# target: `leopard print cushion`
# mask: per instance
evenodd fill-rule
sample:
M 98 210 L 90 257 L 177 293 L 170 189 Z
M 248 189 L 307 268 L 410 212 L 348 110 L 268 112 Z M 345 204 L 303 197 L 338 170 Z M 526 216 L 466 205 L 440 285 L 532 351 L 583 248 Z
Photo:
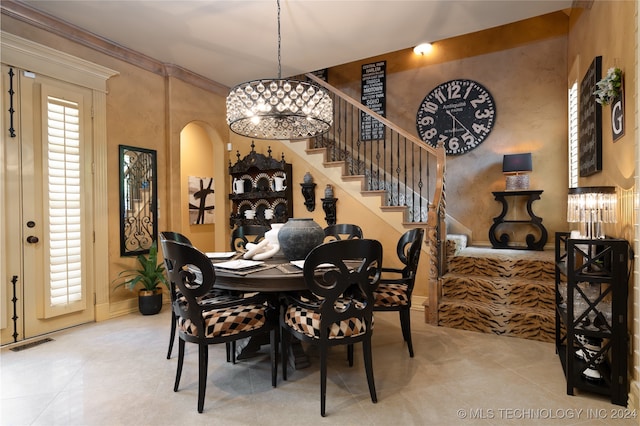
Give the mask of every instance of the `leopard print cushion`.
M 294 305 L 289 305 L 286 309 L 284 319 L 285 323 L 294 330 L 316 339 L 320 339 L 320 313 L 314 310 Z M 350 318 L 333 324 L 332 324 L 329 331 L 329 339 L 336 339 L 348 337 L 355 337 L 365 333 L 367 331 L 365 323 L 359 318 Z M 343 304 L 337 303 L 337 306 Z
M 247 304 L 218 309 L 203 311 L 203 315 L 205 326 L 205 337 L 209 338 L 229 336 L 258 329 L 264 326 L 266 322 L 265 309 L 265 305 L 259 304 Z M 190 335 L 197 336 L 198 334 L 197 326 L 188 319 L 181 317 L 178 320 L 178 325 L 183 332 Z
M 409 304 L 409 300 L 406 291 L 407 288 L 405 284 L 398 284 L 391 283 L 387 284 L 380 284 L 374 293 L 375 299 L 375 306 L 382 307 L 386 307 L 405 306 Z

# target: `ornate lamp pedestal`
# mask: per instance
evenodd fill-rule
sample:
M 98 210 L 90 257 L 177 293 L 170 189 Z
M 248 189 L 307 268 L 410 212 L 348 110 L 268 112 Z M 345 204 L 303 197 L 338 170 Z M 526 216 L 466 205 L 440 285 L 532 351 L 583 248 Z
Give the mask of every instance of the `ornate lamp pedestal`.
M 315 196 L 315 191 L 316 183 L 305 183 L 307 182 L 299 184 L 301 185 L 302 194 L 304 198 L 304 204 L 309 212 L 315 211 L 315 203 L 316 205 Z

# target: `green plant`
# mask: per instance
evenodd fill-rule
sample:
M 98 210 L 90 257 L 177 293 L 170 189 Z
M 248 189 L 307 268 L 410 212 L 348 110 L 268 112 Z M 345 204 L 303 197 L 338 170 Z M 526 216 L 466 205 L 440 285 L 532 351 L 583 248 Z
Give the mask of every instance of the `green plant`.
M 605 77 L 596 83 L 597 88 L 593 93 L 596 98 L 596 102 L 603 105 L 608 105 L 613 99 L 619 95 L 622 83 L 622 73 L 621 69 L 616 67 L 617 68 L 610 68 Z
M 155 240 L 150 248 L 148 256 L 141 254 L 137 256 L 137 261 L 140 266 L 140 269 L 128 269 L 120 272 L 114 282 L 120 282 L 113 288 L 125 287 L 132 291 L 138 283 L 141 283 L 144 289 L 149 291 L 153 290 L 161 283 L 168 287 L 168 282 L 165 276 L 165 272 L 164 263 L 157 260 L 157 245 Z

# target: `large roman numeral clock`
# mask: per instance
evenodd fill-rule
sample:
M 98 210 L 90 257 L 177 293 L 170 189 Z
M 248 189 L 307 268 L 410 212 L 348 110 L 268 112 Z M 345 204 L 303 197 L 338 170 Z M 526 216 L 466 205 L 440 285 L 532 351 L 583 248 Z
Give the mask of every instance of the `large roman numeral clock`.
M 439 142 L 443 142 L 447 155 L 458 155 L 463 154 L 479 146 L 488 136 L 495 124 L 496 110 L 493 98 L 487 89 L 476 81 L 461 79 L 456 79 L 440 84 L 425 97 L 418 110 L 416 120 L 418 134 L 422 140 L 433 147 L 437 147 Z

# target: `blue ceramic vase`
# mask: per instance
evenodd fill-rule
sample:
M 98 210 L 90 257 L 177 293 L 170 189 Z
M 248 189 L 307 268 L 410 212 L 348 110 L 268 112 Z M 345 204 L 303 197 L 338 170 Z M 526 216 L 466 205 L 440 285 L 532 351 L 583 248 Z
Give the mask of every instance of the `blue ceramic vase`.
M 317 246 L 323 243 L 324 239 L 324 229 L 310 218 L 290 218 L 282 227 L 278 233 L 278 238 L 281 251 L 288 260 L 300 260 L 305 259 L 308 253 Z

